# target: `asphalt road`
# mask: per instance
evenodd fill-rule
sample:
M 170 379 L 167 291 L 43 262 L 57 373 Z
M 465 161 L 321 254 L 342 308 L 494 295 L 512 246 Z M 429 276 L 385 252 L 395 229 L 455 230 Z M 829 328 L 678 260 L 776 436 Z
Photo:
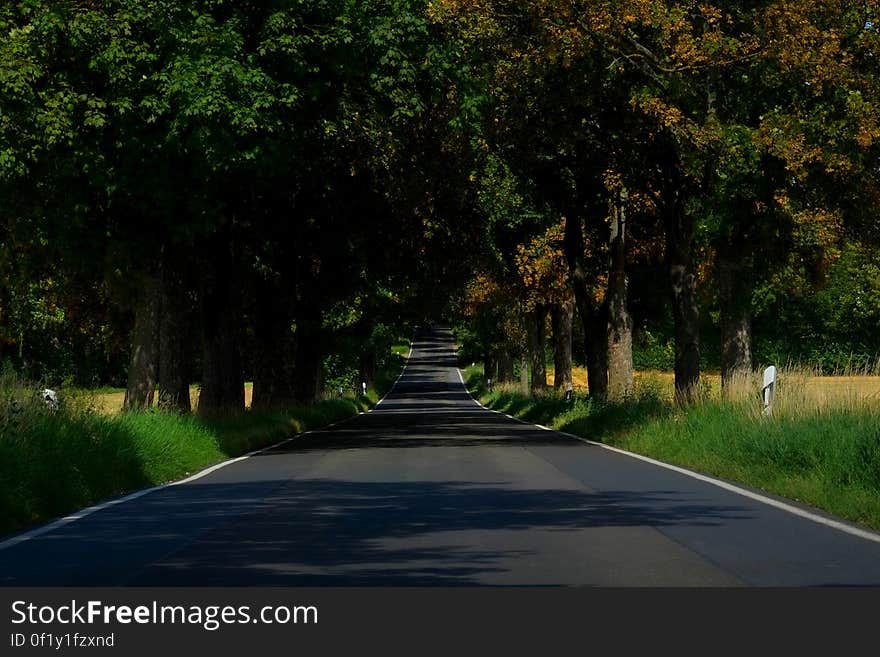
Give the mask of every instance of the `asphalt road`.
M 459 379 L 450 332 L 438 329 L 417 334 L 411 360 L 391 394 L 372 412 L 229 465 L 188 483 L 164 488 L 112 506 L 0 550 L 0 585 L 135 585 L 139 586 L 260 585 L 288 586 L 415 585 L 791 586 L 880 585 L 880 544 L 810 520 L 688 476 L 484 410 L 470 398 Z

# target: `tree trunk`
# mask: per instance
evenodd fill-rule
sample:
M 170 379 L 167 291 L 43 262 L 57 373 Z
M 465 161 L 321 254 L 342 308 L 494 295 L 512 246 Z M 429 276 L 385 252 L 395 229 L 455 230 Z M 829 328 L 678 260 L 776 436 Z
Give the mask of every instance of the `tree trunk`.
M 566 391 L 572 382 L 572 341 L 574 306 L 574 300 L 570 296 L 553 307 L 551 312 L 554 348 L 554 389 Z
M 626 231 L 625 209 L 622 198 L 612 215 L 608 288 L 606 296 L 608 303 L 608 398 L 614 401 L 621 401 L 631 396 L 633 392 L 632 322 L 628 309 L 628 282 L 625 265 L 626 255 L 625 243 Z
M 209 260 L 204 267 L 201 300 L 203 339 L 202 375 L 198 407 L 199 415 L 211 415 L 237 413 L 244 411 L 244 381 L 239 346 L 238 324 L 239 306 L 235 287 L 232 258 L 228 256 Z
M 147 276 L 144 281 L 141 298 L 135 312 L 135 322 L 132 339 L 132 346 L 127 385 L 123 406 L 123 410 L 128 411 L 149 409 L 152 405 L 157 378 L 160 300 L 158 280 L 153 276 Z
M 261 410 L 282 408 L 291 406 L 295 403 L 293 386 L 294 378 L 295 343 L 293 328 L 294 301 L 291 295 L 285 295 L 282 286 L 261 281 L 255 286 L 254 309 L 254 357 L 253 386 L 251 408 Z
M 590 331 L 587 335 L 585 348 L 587 365 L 588 391 L 591 397 L 596 400 L 602 402 L 607 401 L 608 391 L 607 333 L 608 325 L 607 304 L 603 304 L 598 307 L 587 308 L 589 313 L 585 328 Z
M 494 353 L 485 354 L 483 363 L 484 369 L 484 378 L 489 382 L 497 383 L 498 379 L 497 374 L 498 367 L 497 360 Z
M 370 346 L 365 346 L 363 351 L 360 356 L 359 361 L 359 379 L 358 384 L 365 381 L 369 386 L 375 379 L 377 368 L 377 358 L 375 350 Z
M 309 404 L 315 402 L 320 394 L 321 376 L 320 319 L 312 317 L 299 317 L 296 323 L 296 347 L 294 393 L 297 402 Z M 360 386 L 358 392 L 361 392 Z
M 498 381 L 501 383 L 513 382 L 515 380 L 514 367 L 514 361 L 513 357 L 508 349 L 505 349 L 500 352 L 498 363 Z
M 676 400 L 682 403 L 692 402 L 698 390 L 700 373 L 699 328 L 699 311 L 697 303 L 696 282 L 692 253 L 694 227 L 692 218 L 687 215 L 678 202 L 667 213 L 665 225 L 666 239 L 666 254 L 674 323 L 675 353 L 675 362 L 674 367 Z
M 159 325 L 159 338 L 158 405 L 160 409 L 182 413 L 190 413 L 191 407 L 187 361 L 187 341 L 189 337 L 189 323 L 188 318 L 190 306 L 183 277 L 168 254 L 163 254 L 163 260 L 161 280 L 161 317 Z
M 728 256 L 721 256 L 718 263 L 721 341 L 722 353 L 722 389 L 726 388 L 738 372 L 749 372 L 752 366 L 751 335 L 750 288 L 745 276 L 743 266 Z
M 546 331 L 545 327 L 547 311 L 546 306 L 538 305 L 530 314 L 528 321 L 529 352 L 531 361 L 531 375 L 530 388 L 531 392 L 542 391 L 547 388 L 546 365 Z
M 597 304 L 590 293 L 588 272 L 585 261 L 585 245 L 580 221 L 571 214 L 566 218 L 564 244 L 566 257 L 578 312 L 584 328 L 589 391 L 590 397 L 603 402 L 607 397 L 607 316 L 605 304 Z

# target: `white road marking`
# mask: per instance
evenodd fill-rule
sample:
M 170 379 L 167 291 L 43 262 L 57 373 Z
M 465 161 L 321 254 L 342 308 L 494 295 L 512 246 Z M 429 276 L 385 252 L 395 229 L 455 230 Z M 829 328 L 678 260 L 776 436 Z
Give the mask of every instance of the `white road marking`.
M 565 432 L 558 431 L 504 414 L 509 418 L 520 423 L 561 434 L 579 441 L 624 455 L 692 478 L 817 523 L 876 543 L 880 543 L 880 535 L 797 507 L 696 472 Z M 198 480 L 220 469 L 266 451 L 280 447 L 305 434 L 324 430 L 352 419 L 349 417 L 327 425 L 318 430 L 312 430 L 295 435 L 277 443 L 258 449 L 241 456 L 218 463 L 184 479 L 145 489 L 77 511 L 45 525 L 14 536 L 0 543 L 1 551 L 64 526 L 101 510 L 139 498 L 153 492 Z M 473 397 L 464 382 L 461 370 L 456 368 L 462 385 L 475 404 L 488 411 L 492 411 Z M 403 375 L 409 363 L 409 356 L 406 365 L 391 389 L 376 405 L 385 399 Z M 414 348 L 411 344 L 410 357 Z
M 409 364 L 410 363 L 415 344 L 415 335 L 411 340 L 411 345 L 403 368 L 389 390 L 375 405 L 370 411 L 371 412 L 381 404 L 393 391 L 404 375 Z
M 528 422 L 510 415 L 505 416 L 523 424 L 555 432 L 573 439 L 651 464 L 692 478 L 789 513 L 814 522 L 869 541 L 880 543 L 880 534 L 829 518 L 781 501 L 760 494 L 721 480 L 678 466 L 667 463 L 565 432 L 555 430 Z M 466 392 L 478 405 L 487 410 L 491 410 L 474 398 L 469 389 L 465 386 Z M 464 385 L 464 380 L 459 369 L 459 377 Z
M 186 478 L 137 491 L 116 499 L 103 502 L 77 511 L 44 525 L 19 534 L 0 542 L 0 551 L 45 534 L 104 509 L 137 499 L 153 492 L 191 482 L 204 477 L 220 469 L 269 450 L 278 448 L 301 436 L 325 430 L 358 416 L 350 416 L 316 429 L 310 430 L 293 435 L 281 441 L 247 453 L 241 456 L 226 460 L 208 467 Z M 399 380 L 406 368 L 406 364 L 397 379 Z M 409 355 L 412 355 L 412 344 Z M 357 415 L 364 415 L 362 411 Z

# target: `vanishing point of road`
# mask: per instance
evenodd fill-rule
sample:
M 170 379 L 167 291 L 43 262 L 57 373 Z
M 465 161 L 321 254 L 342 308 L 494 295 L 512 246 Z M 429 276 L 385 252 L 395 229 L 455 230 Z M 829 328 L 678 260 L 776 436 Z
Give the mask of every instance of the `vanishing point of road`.
M 880 543 L 874 536 L 823 524 L 823 514 L 803 516 L 701 479 L 487 411 L 473 401 L 460 380 L 451 332 L 435 328 L 417 333 L 409 362 L 391 393 L 371 412 L 291 440 L 183 483 L 164 487 L 0 543 L 0 581 L 1 585 L 302 586 L 598 585 L 603 586 L 789 586 L 880 585 Z

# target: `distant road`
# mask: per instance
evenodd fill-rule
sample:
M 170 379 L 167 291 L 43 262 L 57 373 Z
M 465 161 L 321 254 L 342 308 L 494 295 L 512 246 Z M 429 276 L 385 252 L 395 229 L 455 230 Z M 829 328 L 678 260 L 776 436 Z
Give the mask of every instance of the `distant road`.
M 166 487 L 98 511 L 0 551 L 0 582 L 4 585 L 297 585 L 442 585 L 773 586 L 880 585 L 880 543 L 832 528 L 692 477 L 492 413 L 476 405 L 460 382 L 450 331 L 439 329 L 417 333 L 410 361 L 394 390 L 374 411 L 221 468 L 188 483 Z

